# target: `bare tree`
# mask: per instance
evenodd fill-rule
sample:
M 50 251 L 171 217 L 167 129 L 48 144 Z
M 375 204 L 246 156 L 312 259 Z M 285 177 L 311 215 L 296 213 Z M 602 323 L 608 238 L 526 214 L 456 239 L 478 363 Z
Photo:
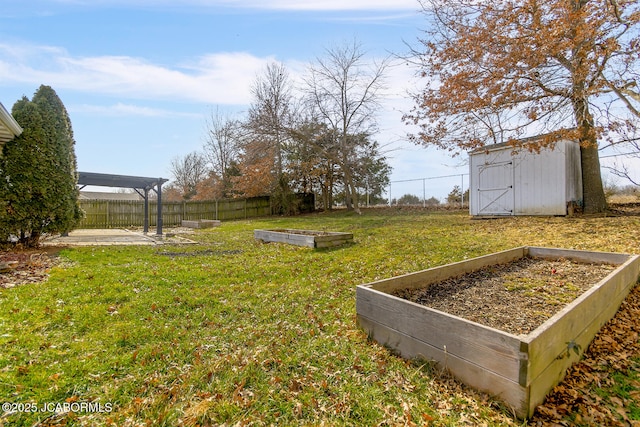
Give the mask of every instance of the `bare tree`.
M 318 57 L 310 66 L 305 81 L 306 98 L 309 104 L 323 122 L 327 123 L 336 141 L 336 150 L 325 154 L 335 160 L 341 169 L 344 177 L 345 201 L 348 209 L 352 209 L 359 213 L 354 172 L 356 159 L 357 143 L 363 140 L 355 135 L 371 135 L 377 127 L 375 115 L 379 108 L 379 102 L 384 85 L 384 75 L 389 63 L 386 59 L 379 63 L 365 61 L 365 53 L 358 42 L 354 41 L 325 50 L 325 57 Z
M 231 178 L 234 168 L 238 161 L 242 143 L 243 133 L 242 122 L 225 114 L 217 106 L 206 123 L 207 129 L 204 146 L 204 154 L 206 158 L 211 166 L 211 171 L 216 178 L 216 181 L 220 183 L 219 194 L 224 197 L 230 189 L 232 185 Z
M 293 85 L 286 68 L 283 64 L 271 63 L 266 68 L 263 75 L 257 77 L 251 89 L 253 101 L 249 109 L 248 126 L 251 133 L 251 143 L 247 146 L 265 153 L 271 153 L 274 157 L 270 193 L 275 196 L 279 208 L 285 211 L 289 210 L 290 191 L 288 181 L 285 176 L 285 152 L 290 133 L 288 129 L 291 128 L 293 99 Z
M 208 173 L 207 162 L 205 158 L 201 153 L 194 151 L 182 157 L 178 156 L 172 159 L 170 168 L 174 179 L 172 184 L 181 192 L 183 199 L 187 200 L 191 198 L 195 195 L 197 185 L 206 178 Z

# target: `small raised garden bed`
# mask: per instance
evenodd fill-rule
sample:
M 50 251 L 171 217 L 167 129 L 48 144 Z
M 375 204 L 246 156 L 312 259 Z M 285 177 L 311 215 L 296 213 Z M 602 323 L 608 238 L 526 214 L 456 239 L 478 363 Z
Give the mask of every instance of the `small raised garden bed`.
M 221 220 L 211 220 L 201 219 L 199 220 L 182 220 L 181 226 L 183 227 L 193 228 L 200 229 L 217 227 L 221 225 Z
M 290 229 L 282 229 L 262 230 L 258 229 L 253 231 L 255 239 L 265 242 L 277 242 L 309 247 L 316 248 L 322 248 L 339 246 L 353 241 L 353 234 L 344 232 L 331 232 L 310 230 Z
M 519 417 L 530 417 L 552 387 L 562 380 L 568 367 L 578 360 L 599 329 L 614 316 L 622 301 L 637 281 L 640 270 L 640 257 L 633 255 L 532 247 L 523 247 L 359 286 L 356 292 L 356 306 L 358 322 L 376 341 L 393 349 L 406 358 L 422 358 L 434 361 L 465 383 L 499 398 L 511 406 Z M 526 271 L 524 276 L 514 276 L 516 270 Z M 494 276 L 500 276 L 504 281 L 496 284 Z

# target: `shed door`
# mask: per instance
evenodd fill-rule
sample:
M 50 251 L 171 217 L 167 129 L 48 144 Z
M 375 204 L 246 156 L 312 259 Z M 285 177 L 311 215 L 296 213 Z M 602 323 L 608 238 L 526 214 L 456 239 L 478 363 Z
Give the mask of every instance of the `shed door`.
M 488 163 L 479 166 L 478 175 L 478 213 L 481 215 L 512 215 L 514 210 L 513 177 L 513 161 L 504 162 Z

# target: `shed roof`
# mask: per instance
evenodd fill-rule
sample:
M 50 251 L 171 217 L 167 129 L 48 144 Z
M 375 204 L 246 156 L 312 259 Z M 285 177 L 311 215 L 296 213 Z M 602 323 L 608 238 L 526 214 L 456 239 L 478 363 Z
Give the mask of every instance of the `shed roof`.
M 15 120 L 11 114 L 6 110 L 4 106 L 0 102 L 0 146 L 5 143 L 20 135 L 23 130 Z
M 509 147 L 515 149 L 522 145 L 533 142 L 537 140 L 541 140 L 547 136 L 548 134 L 535 135 L 537 136 L 528 137 L 513 141 L 507 141 L 499 143 L 491 144 L 486 145 L 482 147 L 476 148 L 468 152 L 469 155 L 497 150 L 501 150 Z M 578 143 L 578 141 L 572 139 L 562 138 L 556 141 L 558 143 L 568 142 L 571 143 Z

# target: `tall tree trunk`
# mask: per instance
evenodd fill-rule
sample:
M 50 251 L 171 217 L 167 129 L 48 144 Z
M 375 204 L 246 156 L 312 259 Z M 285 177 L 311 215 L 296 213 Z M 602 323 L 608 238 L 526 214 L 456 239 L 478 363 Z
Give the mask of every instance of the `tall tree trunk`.
M 344 191 L 345 195 L 345 203 L 347 210 L 351 210 L 353 209 L 352 202 L 351 191 L 351 187 L 348 182 L 348 180 L 346 174 L 345 175 Z
M 606 199 L 602 182 L 598 148 L 595 131 L 593 127 L 593 119 L 590 112 L 587 100 L 581 96 L 574 100 L 574 113 L 578 127 L 581 159 L 583 197 L 583 205 L 585 213 L 601 213 L 606 211 L 607 207 Z
M 331 165 L 330 174 L 327 184 L 327 205 L 326 203 L 325 209 L 330 210 L 332 210 L 333 206 L 334 183 L 333 170 L 333 165 Z
M 606 211 L 607 205 L 602 180 L 599 158 L 597 137 L 594 124 L 594 120 L 589 107 L 589 96 L 587 78 L 590 74 L 589 69 L 589 55 L 593 48 L 592 41 L 585 40 L 581 43 L 577 43 L 572 49 L 571 64 L 570 68 L 572 76 L 572 101 L 575 120 L 579 134 L 579 140 L 580 144 L 583 194 L 583 205 L 585 213 L 601 213 Z M 589 2 L 588 0 L 572 0 L 574 17 L 571 21 L 570 34 L 574 40 L 583 40 L 580 36 L 582 29 L 586 24 L 582 13 Z
M 335 180 L 336 182 L 335 173 L 335 165 L 332 159 L 331 163 L 330 168 L 329 190 L 328 202 L 329 210 L 333 209 L 334 200 L 335 188 Z
M 584 213 L 603 213 L 607 208 L 607 204 L 601 177 L 598 147 L 594 143 L 587 146 L 581 146 L 581 152 L 582 176 Z
M 342 136 L 342 157 L 341 155 L 342 164 L 340 165 L 343 171 L 344 180 L 344 184 L 345 202 L 347 210 L 352 210 L 353 208 L 352 202 L 353 203 L 351 191 L 352 187 L 351 183 L 352 179 L 350 166 L 348 160 L 348 153 L 346 141 L 346 134 Z
M 322 199 L 323 208 L 326 210 L 328 210 L 330 209 L 328 203 L 328 193 L 327 188 L 325 185 L 321 185 Z
M 359 207 L 359 203 L 357 190 L 354 183 L 352 178 L 350 184 L 351 189 L 351 193 L 353 201 L 353 209 L 357 214 L 361 214 L 361 211 Z

